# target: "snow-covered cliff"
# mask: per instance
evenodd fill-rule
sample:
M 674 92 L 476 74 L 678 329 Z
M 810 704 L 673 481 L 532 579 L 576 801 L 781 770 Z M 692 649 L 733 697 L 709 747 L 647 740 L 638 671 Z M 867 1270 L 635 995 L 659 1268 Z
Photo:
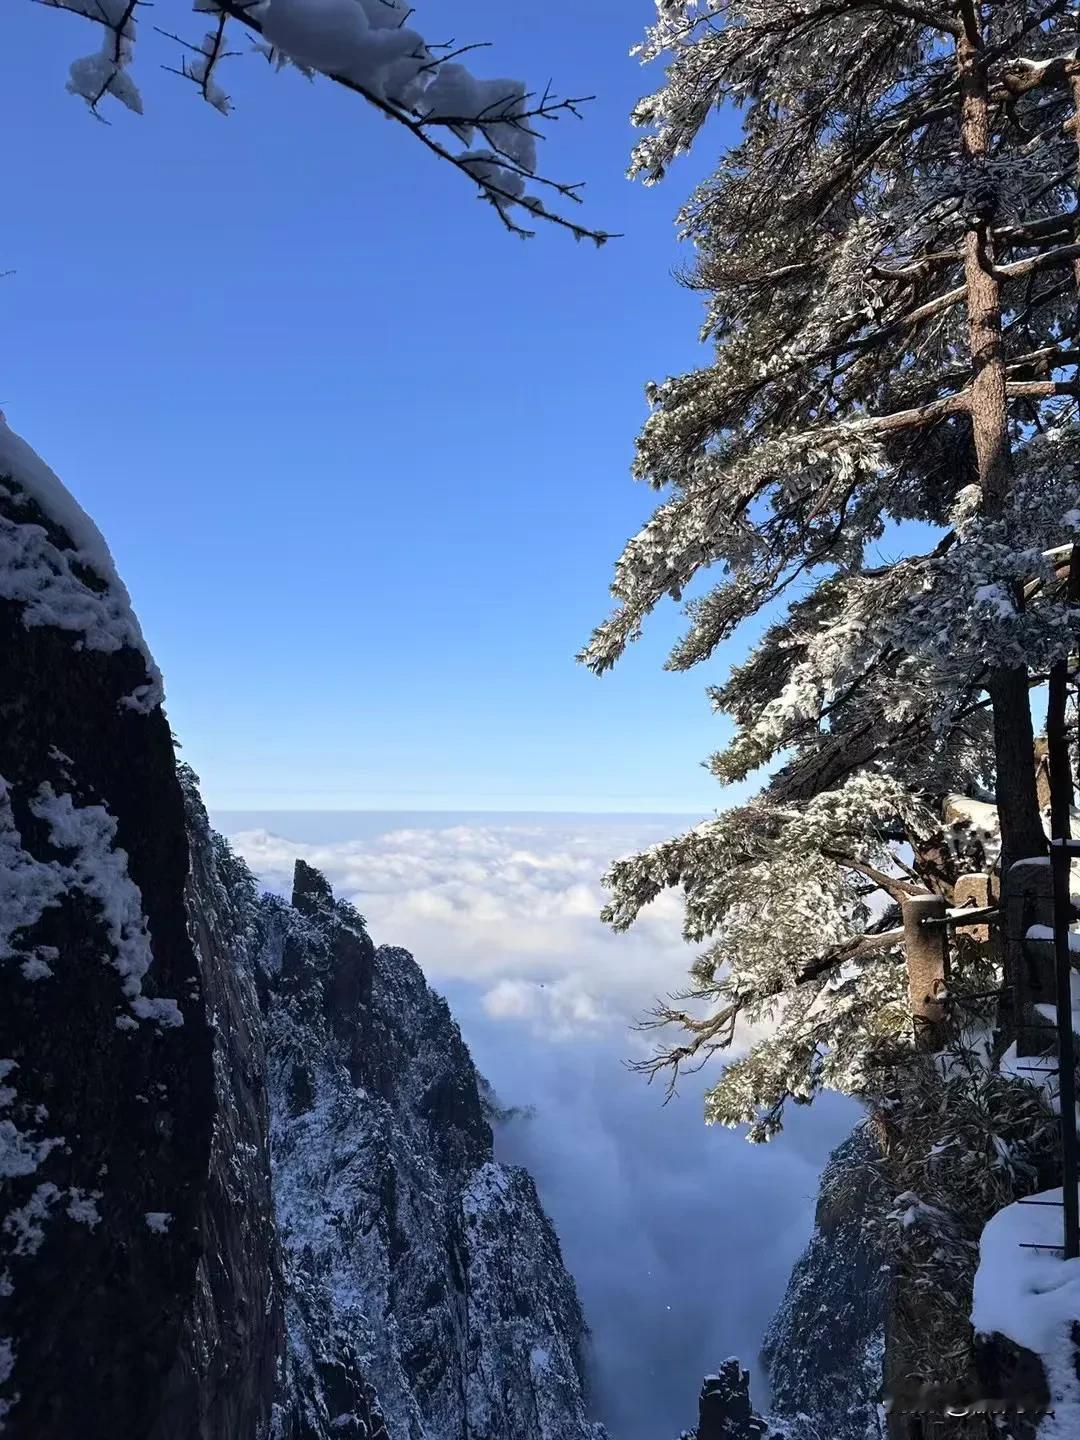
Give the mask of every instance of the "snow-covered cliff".
M 874 1215 L 877 1147 L 867 1124 L 861 1124 L 832 1154 L 821 1177 L 813 1237 L 791 1274 L 786 1294 L 766 1334 L 763 1347 L 771 1388 L 771 1419 L 792 1439 L 863 1440 L 878 1433 L 878 1404 L 882 1391 L 885 1317 L 889 1290 L 889 1268 L 875 1241 Z
M 236 984 L 224 914 L 198 937 L 188 924 L 198 912 L 172 741 L 161 705 L 160 680 L 102 538 L 47 466 L 0 420 L 0 1077 L 0 1422 L 7 1440 L 116 1440 L 197 1440 L 257 1434 L 268 1422 L 279 1329 L 274 1301 L 267 1150 L 259 1066 L 249 1055 L 258 1018 Z

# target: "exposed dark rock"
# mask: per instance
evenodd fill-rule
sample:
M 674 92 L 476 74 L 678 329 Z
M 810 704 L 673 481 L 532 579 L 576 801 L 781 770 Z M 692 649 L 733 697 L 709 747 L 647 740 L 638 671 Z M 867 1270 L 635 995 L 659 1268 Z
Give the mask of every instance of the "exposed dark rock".
M 251 953 L 256 933 L 255 888 L 248 872 L 210 828 L 191 772 L 182 766 L 191 854 L 187 899 L 190 931 L 196 946 L 214 1045 L 215 1105 L 209 1179 L 204 1195 L 201 1229 L 206 1239 L 197 1274 L 194 1301 L 185 1326 L 171 1388 L 199 1397 L 198 1427 L 189 1430 L 193 1440 L 266 1435 L 284 1337 L 279 1256 L 271 1195 L 263 1022 L 255 989 Z M 167 1394 L 164 1412 L 170 1416 L 174 1408 Z
M 749 1372 L 743 1369 L 737 1358 L 728 1358 L 716 1374 L 706 1377 L 699 1400 L 699 1421 L 696 1440 L 758 1440 L 769 1433 L 764 1420 L 753 1411 L 749 1390 Z
M 877 1409 L 882 1390 L 883 1332 L 889 1277 L 885 1259 L 875 1243 L 872 1222 L 877 1202 L 877 1148 L 870 1128 L 863 1123 L 833 1152 L 821 1178 L 813 1238 L 794 1269 L 783 1301 L 766 1334 L 763 1350 L 772 1389 L 771 1417 L 795 1440 L 828 1436 L 830 1440 L 862 1440 L 877 1433 Z
M 331 898 L 321 876 L 300 864 L 291 907 L 269 898 L 262 903 L 261 991 L 266 995 L 274 1177 L 287 1292 L 288 1358 L 275 1432 L 288 1440 L 332 1440 L 346 1424 L 396 1440 L 449 1436 L 488 1440 L 593 1440 L 602 1433 L 587 1419 L 580 1354 L 585 1331 L 576 1292 L 528 1174 L 496 1163 L 475 1067 L 444 1001 L 430 990 L 412 956 L 400 949 L 373 946 L 355 909 Z
M 683 1432 L 679 1440 L 785 1440 L 786 1431 L 772 1427 L 768 1421 L 753 1409 L 750 1393 L 750 1376 L 736 1357 L 729 1357 L 714 1374 L 705 1377 L 699 1397 L 699 1418 L 696 1430 Z
M 970 1373 L 947 1385 L 895 1381 L 890 1384 L 890 1406 L 886 1432 L 890 1440 L 980 1440 L 989 1434 L 1004 1440 L 1036 1440 L 1040 1422 L 1052 1408 L 1045 1370 L 1040 1357 L 1000 1335 L 975 1336 L 973 1346 L 973 1366 Z
M 962 1398 L 975 1406 L 988 1405 L 993 1412 L 998 1434 L 1008 1440 L 1034 1440 L 1040 1423 L 1052 1405 L 1046 1372 L 1040 1357 L 1001 1335 L 983 1336 L 976 1334 L 974 1338 L 975 1371 L 977 1380 L 973 1395 Z M 1080 1348 L 1080 1324 L 1073 1327 L 1073 1343 Z
M 221 1090 L 215 1091 L 215 1052 L 221 1049 L 207 1020 L 208 998 L 228 1024 L 240 1000 L 213 944 L 197 949 L 188 931 L 185 895 L 189 869 L 184 810 L 169 729 L 156 698 L 156 677 L 111 566 L 94 567 L 84 532 L 79 543 L 37 499 L 56 483 L 3 427 L 7 463 L 0 473 L 0 803 L 0 1184 L 0 1407 L 13 1440 L 183 1439 L 228 1433 L 253 1435 L 268 1410 L 272 1339 L 250 1311 L 265 1299 L 239 1260 L 252 1241 L 235 1235 L 234 1206 L 248 1203 L 225 1189 L 224 1163 L 235 1147 L 261 1138 L 247 1130 L 259 1081 L 240 1083 L 234 1071 L 248 1062 L 239 1049 Z

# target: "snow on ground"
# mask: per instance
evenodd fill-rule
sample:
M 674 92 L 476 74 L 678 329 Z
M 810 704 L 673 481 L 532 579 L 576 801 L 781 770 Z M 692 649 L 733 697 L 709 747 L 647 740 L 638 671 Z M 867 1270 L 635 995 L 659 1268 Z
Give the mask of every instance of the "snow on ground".
M 1080 1321 L 1080 1259 L 1066 1260 L 1058 1249 L 1063 1238 L 1063 1213 L 1060 1203 L 1034 1205 L 1017 1202 L 996 1213 L 984 1228 L 980 1244 L 980 1261 L 974 1284 L 972 1322 L 978 1333 L 998 1333 L 1042 1357 L 1050 1386 L 1053 1411 L 1039 1425 L 1040 1440 L 1074 1440 L 1080 1433 L 1080 1383 L 1076 1376 L 1072 1323 Z M 1047 1202 L 1060 1202 L 1064 1192 L 1059 1188 L 1031 1198 Z

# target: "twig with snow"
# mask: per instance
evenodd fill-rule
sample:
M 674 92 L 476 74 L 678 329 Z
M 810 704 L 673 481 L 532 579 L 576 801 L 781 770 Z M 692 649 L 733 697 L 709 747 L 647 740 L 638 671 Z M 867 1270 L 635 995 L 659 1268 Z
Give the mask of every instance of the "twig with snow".
M 398 0 L 193 0 L 193 10 L 213 18 L 213 27 L 199 43 L 185 40 L 172 30 L 153 28 L 186 51 L 178 66 L 162 67 L 194 83 L 207 103 L 227 115 L 232 103 L 217 79 L 221 62 L 237 53 L 226 46 L 227 26 L 235 21 L 259 37 L 254 48 L 278 69 L 291 65 L 310 78 L 321 75 L 356 94 L 407 130 L 428 150 L 470 180 L 510 232 L 524 237 L 536 233 L 519 215 L 550 224 L 602 246 L 613 233 L 586 226 L 547 206 L 530 186 L 554 192 L 560 200 L 581 204 L 581 182 L 560 182 L 538 172 L 539 124 L 556 121 L 566 114 L 581 118 L 581 108 L 592 96 L 557 97 L 548 85 L 539 96 L 517 80 L 476 78 L 459 60 L 488 43 L 427 42 L 408 23 L 414 12 Z M 99 51 L 72 64 L 68 89 L 85 99 L 95 116 L 108 95 L 140 114 L 143 102 L 129 71 L 134 56 L 138 12 L 148 0 L 34 0 L 51 8 L 71 11 L 103 27 L 105 34 Z

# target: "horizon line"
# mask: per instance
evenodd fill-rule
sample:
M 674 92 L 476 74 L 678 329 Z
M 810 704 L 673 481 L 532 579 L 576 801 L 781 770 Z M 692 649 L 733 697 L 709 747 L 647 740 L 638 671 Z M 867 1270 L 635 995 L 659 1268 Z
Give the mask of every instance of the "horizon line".
M 407 807 L 401 806 L 367 807 L 363 806 L 235 805 L 217 805 L 207 804 L 208 811 L 220 814 L 276 815 L 287 814 L 315 814 L 338 815 L 361 814 L 371 815 L 402 814 L 489 815 L 497 814 L 516 815 L 616 816 L 623 815 L 681 819 L 698 812 L 694 810 L 659 810 L 646 807 L 630 809 L 590 809 L 493 806 L 489 807 L 419 806 Z

